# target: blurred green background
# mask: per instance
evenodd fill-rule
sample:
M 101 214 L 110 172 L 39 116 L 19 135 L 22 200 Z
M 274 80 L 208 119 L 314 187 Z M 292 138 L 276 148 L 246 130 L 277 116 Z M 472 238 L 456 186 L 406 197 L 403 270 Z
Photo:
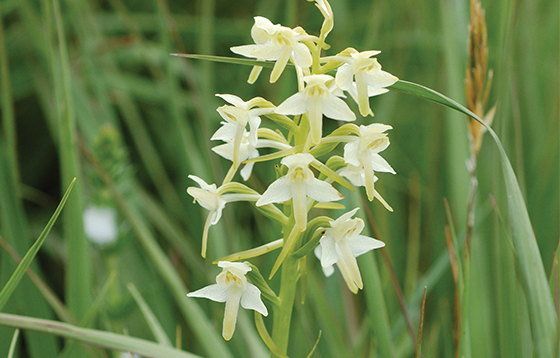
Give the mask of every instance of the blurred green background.
M 285 72 L 276 85 L 269 85 L 267 68 L 254 86 L 246 83 L 250 67 L 183 59 L 168 55 L 175 52 L 233 56 L 228 47 L 252 43 L 250 29 L 257 14 L 289 27 L 300 25 L 311 35 L 319 32 L 323 17 L 313 4 L 302 0 L 155 0 L 151 1 L 125 0 L 0 0 L 2 31 L 0 39 L 1 92 L 0 235 L 22 255 L 39 234 L 74 175 L 79 180 L 61 217 L 32 267 L 79 321 L 89 316 L 86 326 L 154 340 L 126 285 L 133 282 L 175 343 L 177 334 L 185 350 L 204 356 L 262 357 L 266 350 L 253 326 L 251 313 L 243 312 L 231 343 L 220 342 L 223 304 L 184 298 L 185 293 L 213 283 L 218 270 L 211 260 L 280 238 L 280 232 L 247 203 L 229 203 L 219 224 L 210 228 L 208 259 L 200 258 L 200 240 L 207 211 L 192 203 L 184 189 L 195 184 L 186 177 L 191 173 L 219 185 L 231 163 L 212 153 L 210 137 L 222 120 L 214 109 L 223 104 L 215 93 L 232 93 L 246 100 L 258 95 L 278 104 L 297 90 L 294 74 Z M 378 201 L 369 204 L 407 304 L 415 331 L 418 327 L 422 290 L 428 286 L 422 350 L 425 357 L 452 357 L 456 347 L 455 289 L 445 238 L 446 216 L 444 198 L 448 200 L 456 236 L 461 242 L 465 234 L 469 177 L 465 161 L 469 158 L 466 118 L 443 107 L 393 91 L 370 100 L 375 117 L 359 118 L 357 124 L 379 122 L 392 125 L 390 147 L 383 153 L 398 175 L 380 174 L 376 187 L 395 210 L 389 214 Z M 547 274 L 551 272 L 559 237 L 559 145 L 560 53 L 559 1 L 552 0 L 484 0 L 488 27 L 489 67 L 495 71 L 489 105 L 498 104 L 493 126 L 503 142 L 524 194 Z M 379 49 L 382 68 L 402 79 L 426 85 L 464 104 L 464 90 L 469 2 L 452 0 L 400 1 L 331 0 L 336 26 L 328 38 L 331 56 L 349 46 L 361 50 Z M 471 246 L 471 305 L 463 313 L 472 326 L 469 343 L 473 357 L 531 357 L 532 345 L 525 299 L 516 276 L 505 220 L 504 193 L 496 147 L 487 137 L 479 155 L 475 226 Z M 291 356 L 304 356 L 311 350 L 320 329 L 324 333 L 316 351 L 316 357 L 379 356 L 378 330 L 389 330 L 395 357 L 412 357 L 415 351 L 386 265 L 377 251 L 360 260 L 365 282 L 364 292 L 354 296 L 346 288 L 340 274 L 324 279 L 318 260 L 308 260 L 309 284 L 305 304 L 297 303 L 292 326 Z M 108 206 L 118 211 L 119 236 L 116 243 L 104 246 L 89 243 L 82 228 L 82 211 L 89 205 Z M 51 336 L 26 332 L 19 343 L 17 357 L 106 356 L 113 353 L 75 346 L 60 353 L 66 342 Z M 26 277 L 3 311 L 59 320 L 34 285 Z M 257 164 L 248 184 L 261 193 L 275 177 L 273 163 Z M 0 254 L 0 282 L 3 287 L 16 265 L 4 249 Z M 278 253 L 271 253 L 251 261 L 268 275 Z M 5 357 L 14 329 L 0 328 L 0 356 Z M 379 270 L 383 292 L 370 292 L 373 278 L 367 270 Z M 379 296 L 385 300 L 383 314 L 375 311 Z M 356 205 L 358 198 L 348 195 L 347 206 Z M 278 276 L 270 284 L 277 287 Z

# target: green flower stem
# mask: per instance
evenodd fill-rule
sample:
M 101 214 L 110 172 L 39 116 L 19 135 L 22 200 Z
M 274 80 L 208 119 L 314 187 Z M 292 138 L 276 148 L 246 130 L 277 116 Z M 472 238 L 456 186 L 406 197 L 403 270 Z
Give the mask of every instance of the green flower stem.
M 298 261 L 289 254 L 283 262 L 281 273 L 281 284 L 279 297 L 280 301 L 279 306 L 274 309 L 272 338 L 281 352 L 286 355 L 288 345 L 291 319 L 295 298 L 295 294 L 297 285 L 298 269 Z M 279 357 L 272 353 L 271 357 Z

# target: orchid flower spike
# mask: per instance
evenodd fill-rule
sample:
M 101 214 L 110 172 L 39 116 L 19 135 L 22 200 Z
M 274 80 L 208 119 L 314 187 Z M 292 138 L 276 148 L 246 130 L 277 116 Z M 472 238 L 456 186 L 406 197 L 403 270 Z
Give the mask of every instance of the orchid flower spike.
M 276 25 L 266 18 L 257 16 L 251 31 L 252 37 L 256 44 L 252 45 L 248 45 L 232 47 L 231 51 L 240 55 L 261 60 L 276 61 L 275 65 L 271 73 L 270 82 L 273 83 L 277 81 L 284 69 L 290 59 L 298 68 L 309 68 L 312 64 L 312 56 L 310 50 L 300 41 L 313 40 L 317 38 L 309 35 L 300 27 L 292 29 L 276 24 Z M 261 67 L 256 66 L 249 79 L 249 83 L 253 83 L 257 78 L 260 72 Z
M 365 186 L 368 198 L 371 202 L 375 196 L 385 204 L 380 195 L 375 191 L 374 187 L 375 177 L 374 172 L 387 172 L 395 174 L 394 170 L 385 159 L 378 154 L 390 145 L 388 135 L 384 132 L 392 128 L 391 126 L 378 123 L 374 123 L 367 126 L 359 126 L 360 136 L 346 144 L 344 148 L 344 160 L 349 167 L 339 173 L 346 177 L 356 186 Z M 357 172 L 363 173 L 362 181 L 358 180 Z
M 292 203 L 296 225 L 300 231 L 304 231 L 307 224 L 307 197 L 320 202 L 327 202 L 340 200 L 344 197 L 329 183 L 316 179 L 313 173 L 308 166 L 314 159 L 313 155 L 306 153 L 299 153 L 284 157 L 280 163 L 288 167 L 288 171 L 287 175 L 280 178 L 273 182 L 262 195 L 260 199 L 256 202 L 256 206 L 261 206 L 272 203 L 280 203 L 292 199 Z
M 323 114 L 328 117 L 336 120 L 347 121 L 353 121 L 356 119 L 355 115 L 344 101 L 330 92 L 327 83 L 334 79 L 331 75 L 310 75 L 302 78 L 308 84 L 304 89 L 288 98 L 276 108 L 275 112 L 280 114 L 289 115 L 297 115 L 307 113 L 309 119 L 311 143 L 316 145 L 320 140 L 322 136 L 322 118 Z
M 355 207 L 355 209 L 341 216 L 336 220 L 331 223 L 331 228 L 327 228 L 324 235 L 320 241 L 320 245 L 316 247 L 315 252 L 316 256 L 320 259 L 324 272 L 327 277 L 332 275 L 334 271 L 333 265 L 337 264 L 348 287 L 353 293 L 357 293 L 359 289 L 363 289 L 363 283 L 356 259 L 359 256 L 374 249 L 380 248 L 386 246 L 383 242 L 366 236 L 360 235 L 364 227 L 363 219 L 351 217 L 360 209 Z
M 188 297 L 195 297 L 206 298 L 218 302 L 226 302 L 223 324 L 223 329 L 222 334 L 224 339 L 229 341 L 234 334 L 240 303 L 243 308 L 254 310 L 260 313 L 264 316 L 268 316 L 268 311 L 261 298 L 261 292 L 254 284 L 247 282 L 246 273 L 252 270 L 247 264 L 238 262 L 219 261 L 218 266 L 224 269 L 216 278 L 216 284 L 211 285 L 187 294 Z
M 187 193 L 194 198 L 194 202 L 198 202 L 202 207 L 210 211 L 206 220 L 203 232 L 201 256 L 205 258 L 206 256 L 208 235 L 209 227 L 218 223 L 219 219 L 221 218 L 222 212 L 227 202 L 231 202 L 245 200 L 256 200 L 258 196 L 243 194 L 225 194 L 214 184 L 209 185 L 202 179 L 194 175 L 187 176 L 199 184 L 200 188 L 192 187 L 187 188 Z
M 374 115 L 369 106 L 368 97 L 379 95 L 389 91 L 385 88 L 394 84 L 398 78 L 387 72 L 381 70 L 381 66 L 376 58 L 370 58 L 381 52 L 375 50 L 360 52 L 352 48 L 348 48 L 339 54 L 331 58 L 345 63 L 337 69 L 336 78 L 336 84 L 342 89 L 350 93 L 359 106 L 361 116 Z

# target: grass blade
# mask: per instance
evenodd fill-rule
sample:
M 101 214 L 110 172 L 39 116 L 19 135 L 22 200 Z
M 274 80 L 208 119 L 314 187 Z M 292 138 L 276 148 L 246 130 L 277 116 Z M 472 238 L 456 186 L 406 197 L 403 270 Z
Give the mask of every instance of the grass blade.
M 456 110 L 475 119 L 485 127 L 498 147 L 507 196 L 509 215 L 510 213 L 509 223 L 522 285 L 527 298 L 536 356 L 541 357 L 553 357 L 553 349 L 557 334 L 557 318 L 540 253 L 521 190 L 510 162 L 498 136 L 490 127 L 473 113 L 455 101 L 429 88 L 410 82 L 398 81 L 391 89 L 435 102 Z
M 130 283 L 126 286 L 138 305 L 151 330 L 155 337 L 158 343 L 169 347 L 173 347 L 171 342 L 155 315 L 141 295 L 137 289 L 134 284 Z
M 152 342 L 132 337 L 114 333 L 82 328 L 68 324 L 54 321 L 21 316 L 9 314 L 0 313 L 0 325 L 25 329 L 51 334 L 99 346 L 104 348 L 127 352 L 136 353 L 145 357 L 164 358 L 201 358 L 196 355 Z
M 73 179 L 66 192 L 54 213 L 43 230 L 39 237 L 33 245 L 28 251 L 0 293 L 0 312 L 11 295 L 24 275 L 29 266 L 44 242 L 46 237 L 57 219 L 63 208 L 75 183 L 75 178 Z

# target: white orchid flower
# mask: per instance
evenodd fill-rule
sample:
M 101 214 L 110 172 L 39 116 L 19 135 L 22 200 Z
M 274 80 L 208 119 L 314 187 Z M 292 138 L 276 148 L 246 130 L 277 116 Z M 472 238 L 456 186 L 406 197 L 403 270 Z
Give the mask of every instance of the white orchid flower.
M 255 144 L 252 144 L 250 138 L 250 133 L 244 130 L 238 149 L 238 153 L 237 162 L 240 163 L 248 159 L 258 158 L 259 154 L 257 148 L 262 148 L 266 147 L 280 149 L 289 149 L 291 146 L 272 140 L 258 139 Z M 237 130 L 237 125 L 225 122 L 215 133 L 210 140 L 221 140 L 227 143 L 211 148 L 214 152 L 226 159 L 233 161 L 235 148 L 235 141 Z M 239 173 L 246 182 L 251 175 L 254 162 L 246 163 Z
M 309 75 L 302 78 L 307 84 L 304 89 L 288 98 L 276 108 L 275 112 L 280 114 L 289 115 L 296 115 L 308 113 L 310 127 L 311 143 L 315 144 L 320 141 L 322 134 L 322 115 L 336 120 L 347 121 L 353 121 L 357 118 L 345 102 L 330 92 L 327 83 L 334 78 L 329 75 Z
M 234 106 L 226 105 L 216 108 L 221 117 L 229 123 L 235 125 L 236 130 L 233 141 L 234 141 L 234 152 L 238 154 L 246 126 L 249 124 L 250 131 L 249 138 L 249 142 L 254 146 L 256 146 L 258 134 L 258 129 L 261 123 L 260 115 L 272 112 L 274 108 L 253 108 L 256 106 L 265 102 L 262 98 L 258 97 L 245 102 L 240 98 L 234 95 L 226 94 L 215 94 Z M 237 159 L 239 155 L 233 155 L 234 160 L 233 161 L 235 169 L 238 169 L 239 162 Z
M 383 242 L 366 236 L 360 235 L 364 227 L 364 223 L 362 219 L 358 218 L 350 219 L 360 208 L 356 208 L 353 210 L 344 214 L 331 223 L 331 228 L 326 229 L 326 231 L 315 251 L 316 256 L 320 259 L 324 272 L 327 277 L 332 275 L 334 271 L 334 263 L 338 266 L 349 289 L 354 293 L 363 288 L 363 283 L 356 259 L 359 256 L 374 249 L 380 248 L 386 246 Z
M 266 18 L 258 16 L 254 18 L 255 23 L 251 31 L 251 35 L 256 44 L 232 47 L 230 51 L 243 56 L 263 60 L 276 61 L 275 65 L 271 73 L 270 80 L 271 83 L 276 82 L 290 59 L 298 68 L 309 68 L 312 64 L 312 56 L 310 50 L 301 41 L 315 39 L 315 37 L 308 35 L 300 26 L 293 29 L 275 24 Z M 249 78 L 249 82 L 253 84 L 261 69 L 258 65 Z
M 360 136 L 347 143 L 344 148 L 344 161 L 350 166 L 345 170 L 341 171 L 341 175 L 346 177 L 352 181 L 354 185 L 359 185 L 358 182 L 357 172 L 363 171 L 363 184 L 366 188 L 366 192 L 370 202 L 376 195 L 374 188 L 375 177 L 374 172 L 387 172 L 395 174 L 394 170 L 385 159 L 378 154 L 390 145 L 388 135 L 384 132 L 392 128 L 391 126 L 379 123 L 375 123 L 367 126 L 359 126 Z M 376 196 L 381 200 L 380 196 Z
M 293 154 L 282 159 L 281 163 L 289 168 L 287 175 L 280 178 L 273 182 L 262 195 L 260 199 L 256 202 L 256 206 L 260 206 L 272 203 L 280 203 L 292 199 L 294 214 L 296 225 L 300 231 L 305 230 L 307 223 L 307 197 L 319 202 L 327 202 L 340 200 L 344 197 L 329 183 L 316 179 L 313 173 L 308 166 L 314 159 L 313 155 L 306 153 Z
M 218 302 L 226 302 L 223 324 L 223 328 L 222 335 L 225 340 L 230 340 L 234 333 L 240 303 L 243 308 L 254 310 L 265 316 L 269 314 L 261 298 L 261 292 L 254 284 L 247 282 L 246 273 L 252 270 L 247 264 L 238 262 L 219 261 L 218 266 L 224 269 L 216 278 L 216 284 L 211 285 L 187 294 L 188 297 L 193 297 L 206 298 Z
M 202 207 L 210 211 L 204 226 L 202 242 L 202 249 L 201 253 L 202 257 L 206 257 L 207 243 L 209 227 L 218 223 L 219 219 L 221 218 L 222 212 L 227 202 L 231 202 L 245 200 L 254 200 L 258 198 L 253 195 L 245 194 L 223 194 L 220 189 L 216 187 L 216 184 L 209 185 L 202 179 L 194 175 L 187 176 L 199 184 L 200 188 L 192 187 L 187 188 L 187 193 L 194 198 L 194 202 L 198 202 Z
M 398 78 L 387 72 L 381 70 L 381 66 L 376 58 L 369 58 L 381 52 L 375 50 L 360 52 L 352 48 L 348 48 L 337 56 L 331 58 L 345 63 L 337 69 L 336 78 L 336 82 L 337 86 L 351 94 L 358 105 L 362 116 L 374 115 L 369 106 L 368 98 L 388 92 L 388 89 L 384 88 L 394 84 Z

